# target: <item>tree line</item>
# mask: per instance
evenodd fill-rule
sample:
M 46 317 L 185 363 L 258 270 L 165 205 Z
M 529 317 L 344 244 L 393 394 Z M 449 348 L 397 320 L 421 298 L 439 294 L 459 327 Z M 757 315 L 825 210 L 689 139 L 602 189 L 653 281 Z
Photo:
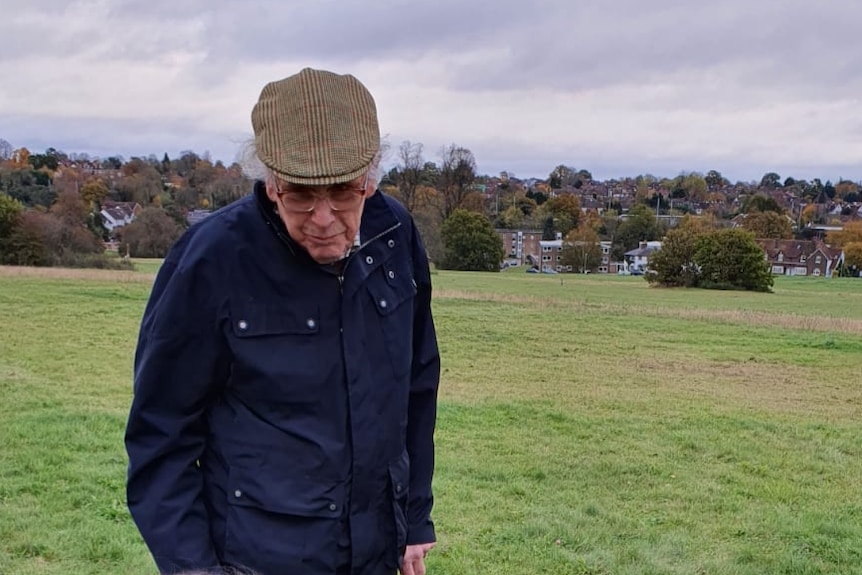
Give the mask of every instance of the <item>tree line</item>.
M 624 253 L 637 247 L 640 242 L 665 238 L 673 220 L 657 218 L 658 214 L 671 217 L 694 213 L 698 206 L 709 206 L 702 216 L 716 228 L 727 227 L 732 221 L 758 238 L 802 237 L 810 223 L 825 223 L 830 214 L 826 207 L 837 202 L 847 210 L 860 200 L 860 185 L 843 179 L 836 184 L 782 177 L 771 171 L 758 182 L 731 182 L 716 171 L 683 173 L 674 178 L 657 178 L 647 174 L 621 180 L 595 181 L 590 171 L 559 164 L 543 179 L 521 179 L 509 171 L 487 176 L 478 173 L 475 155 L 467 148 L 454 143 L 437 150 L 434 159 L 427 158 L 423 143 L 404 141 L 392 153 L 394 166 L 380 174 L 380 189 L 399 199 L 413 215 L 423 235 L 430 258 L 440 268 L 498 270 L 506 253 L 495 229 L 528 229 L 541 231 L 543 239 L 565 238 L 564 263 L 579 271 L 595 271 L 601 263 L 600 241 L 611 242 L 611 260 L 621 262 Z M 92 158 L 85 154 L 66 154 L 51 147 L 41 154 L 0 142 L 0 223 L 0 262 L 34 265 L 73 265 L 77 259 L 84 265 L 96 265 L 105 239 L 119 240 L 121 253 L 137 257 L 161 257 L 187 226 L 191 209 L 216 210 L 251 192 L 252 183 L 238 163 L 228 165 L 188 150 L 175 157 Z M 139 205 L 136 221 L 109 235 L 100 214 L 103 208 L 121 203 Z M 795 199 L 789 210 L 774 199 L 778 192 Z M 601 203 L 602 209 L 583 209 L 582 202 Z
M 101 159 L 82 154 L 67 154 L 50 147 L 43 153 L 32 153 L 25 148 L 14 149 L 4 139 L 0 142 L 0 263 L 20 265 L 51 265 L 99 267 L 129 267 L 128 263 L 105 255 L 105 241 L 118 241 L 120 253 L 134 257 L 163 257 L 188 224 L 188 213 L 195 209 L 211 210 L 226 206 L 249 192 L 251 183 L 237 162 L 228 166 L 219 161 L 213 162 L 207 153 L 201 155 L 186 150 L 173 160 L 165 153 L 160 159 L 154 155 L 125 159 L 119 156 Z M 109 234 L 101 211 L 123 204 L 136 207 L 136 217 L 134 222 Z

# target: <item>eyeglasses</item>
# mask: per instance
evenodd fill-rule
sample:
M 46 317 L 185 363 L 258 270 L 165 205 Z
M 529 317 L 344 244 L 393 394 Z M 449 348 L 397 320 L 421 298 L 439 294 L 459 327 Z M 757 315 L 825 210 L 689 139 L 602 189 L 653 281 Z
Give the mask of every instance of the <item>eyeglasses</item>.
M 288 189 L 282 190 L 277 179 L 275 178 L 276 192 L 285 210 L 296 213 L 313 213 L 319 199 L 323 199 L 333 212 L 349 211 L 357 208 L 361 203 L 365 195 L 369 176 L 367 171 L 361 187 L 350 186 L 345 184 L 338 184 L 326 187 L 315 187 L 292 184 L 287 184 Z

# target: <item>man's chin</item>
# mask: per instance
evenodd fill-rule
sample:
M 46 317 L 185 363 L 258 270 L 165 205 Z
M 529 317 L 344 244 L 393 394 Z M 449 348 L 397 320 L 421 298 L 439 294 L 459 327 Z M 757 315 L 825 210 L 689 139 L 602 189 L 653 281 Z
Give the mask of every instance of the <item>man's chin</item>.
M 343 248 L 340 246 L 320 246 L 308 245 L 304 247 L 314 261 L 320 264 L 330 264 L 342 259 L 347 253 L 347 247 Z

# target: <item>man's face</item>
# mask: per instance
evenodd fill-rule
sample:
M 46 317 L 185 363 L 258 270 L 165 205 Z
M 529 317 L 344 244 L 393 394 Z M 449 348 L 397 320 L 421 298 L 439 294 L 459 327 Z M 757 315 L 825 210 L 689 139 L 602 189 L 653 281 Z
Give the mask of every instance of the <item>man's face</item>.
M 366 196 L 375 191 L 366 174 L 350 182 L 328 186 L 307 186 L 288 183 L 270 178 L 267 184 L 267 196 L 274 202 L 291 238 L 306 250 L 315 261 L 322 264 L 332 263 L 344 257 L 353 244 L 358 232 Z

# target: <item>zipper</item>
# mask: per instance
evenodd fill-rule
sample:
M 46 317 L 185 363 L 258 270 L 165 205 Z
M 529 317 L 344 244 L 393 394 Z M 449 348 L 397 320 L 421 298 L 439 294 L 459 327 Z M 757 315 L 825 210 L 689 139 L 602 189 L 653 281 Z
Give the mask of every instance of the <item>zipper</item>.
M 343 295 L 343 285 L 345 273 L 351 261 L 366 247 L 383 236 L 397 229 L 401 226 L 401 222 L 397 222 L 396 224 L 378 234 L 372 238 L 360 244 L 360 245 L 347 259 L 338 277 L 340 288 Z

